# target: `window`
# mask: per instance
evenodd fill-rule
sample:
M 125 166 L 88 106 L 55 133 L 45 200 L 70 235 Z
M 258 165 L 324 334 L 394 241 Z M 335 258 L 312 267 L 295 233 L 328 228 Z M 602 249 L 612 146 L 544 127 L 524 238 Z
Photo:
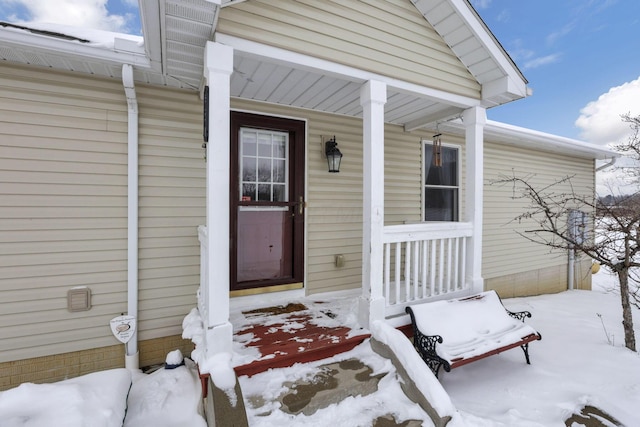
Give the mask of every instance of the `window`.
M 425 141 L 423 154 L 424 170 L 423 176 L 424 182 L 424 190 L 423 194 L 424 208 L 423 217 L 424 221 L 458 221 L 459 213 L 459 148 L 450 146 L 441 146 L 441 152 L 442 166 L 435 166 L 433 159 L 433 144 Z
M 244 128 L 240 128 L 240 175 L 241 179 L 240 196 L 242 201 L 288 202 L 287 176 L 288 170 L 286 153 L 288 148 L 288 133 L 282 132 Z

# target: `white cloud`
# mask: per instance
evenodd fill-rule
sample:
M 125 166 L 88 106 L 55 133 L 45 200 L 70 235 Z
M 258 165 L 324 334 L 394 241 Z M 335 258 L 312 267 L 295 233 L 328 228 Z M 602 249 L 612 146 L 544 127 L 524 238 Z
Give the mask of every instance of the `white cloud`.
M 542 66 L 557 62 L 558 62 L 562 55 L 558 53 L 547 55 L 548 56 L 539 57 L 526 61 L 523 68 L 525 70 L 533 69 Z
M 485 9 L 489 7 L 492 1 L 493 0 L 472 0 L 472 5 L 477 9 Z
M 29 18 L 21 20 L 21 23 L 31 22 L 34 23 L 54 23 L 72 26 L 119 32 L 126 32 L 127 25 L 132 16 L 128 14 L 124 15 L 109 14 L 106 5 L 108 0 L 58 0 L 54 1 L 48 0 L 8 0 L 14 4 L 18 4 L 25 8 L 29 14 Z
M 632 130 L 628 123 L 622 121 L 621 115 L 628 114 L 635 116 L 640 115 L 640 78 L 610 89 L 607 93 L 602 94 L 597 100 L 589 103 L 581 109 L 581 113 L 575 124 L 581 131 L 581 138 L 592 143 L 611 146 L 626 142 L 632 135 Z M 603 195 L 614 193 L 629 194 L 638 191 L 638 183 L 631 182 L 620 172 L 619 167 L 637 166 L 631 159 L 623 157 L 617 160 L 615 167 L 598 172 L 597 177 L 597 186 L 598 194 Z
M 502 11 L 501 11 L 496 18 L 497 21 L 505 23 L 510 21 L 511 17 L 510 11 L 506 9 Z
M 602 145 L 623 143 L 627 141 L 631 134 L 629 124 L 622 121 L 621 115 L 626 114 L 633 116 L 640 115 L 640 76 L 638 79 L 610 89 L 607 93 L 603 94 L 595 101 L 590 102 L 580 111 L 580 115 L 575 124 L 581 131 L 581 138 L 589 142 Z
M 572 22 L 567 24 L 559 30 L 554 32 L 550 34 L 546 37 L 547 43 L 552 44 L 556 42 L 559 39 L 569 34 L 574 30 L 576 26 L 576 22 Z

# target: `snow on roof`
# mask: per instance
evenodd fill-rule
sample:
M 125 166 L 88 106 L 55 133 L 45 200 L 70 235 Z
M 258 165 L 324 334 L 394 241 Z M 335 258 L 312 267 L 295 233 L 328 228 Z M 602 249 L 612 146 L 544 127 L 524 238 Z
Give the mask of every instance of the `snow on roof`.
M 140 36 L 95 29 L 76 27 L 53 23 L 39 22 L 32 22 L 20 24 L 4 22 L 0 22 L 0 27 L 10 31 L 31 33 L 36 35 L 85 44 L 94 47 L 112 50 L 116 49 L 116 39 L 134 42 L 129 44 L 142 48 L 144 44 L 144 38 Z

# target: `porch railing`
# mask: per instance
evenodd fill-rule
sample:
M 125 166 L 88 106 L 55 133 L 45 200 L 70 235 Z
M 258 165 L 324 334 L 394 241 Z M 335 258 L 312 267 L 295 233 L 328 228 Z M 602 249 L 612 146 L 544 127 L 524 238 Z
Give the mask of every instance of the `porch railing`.
M 468 292 L 470 286 L 466 281 L 466 253 L 467 241 L 472 235 L 472 223 L 425 223 L 419 224 L 385 226 L 383 239 L 384 247 L 383 292 L 386 302 L 386 316 L 392 316 L 404 313 L 404 308 L 411 303 L 433 299 L 452 298 L 459 294 Z
M 383 256 L 383 293 L 386 303 L 386 316 L 393 316 L 404 313 L 404 308 L 411 303 L 447 298 L 454 298 L 469 291 L 470 285 L 466 280 L 466 249 L 468 240 L 472 235 L 472 223 L 423 223 L 419 224 L 385 226 L 383 238 L 384 249 Z M 207 227 L 202 225 L 198 227 L 198 236 L 200 243 L 200 287 L 197 297 L 199 314 L 205 323 L 209 320 L 208 306 L 209 296 L 208 279 L 209 271 L 208 264 Z
M 208 313 L 209 290 L 207 285 L 208 281 L 209 268 L 208 263 L 207 227 L 201 224 L 198 228 L 198 237 L 200 244 L 200 285 L 197 296 L 198 310 L 203 321 L 208 323 L 209 318 Z

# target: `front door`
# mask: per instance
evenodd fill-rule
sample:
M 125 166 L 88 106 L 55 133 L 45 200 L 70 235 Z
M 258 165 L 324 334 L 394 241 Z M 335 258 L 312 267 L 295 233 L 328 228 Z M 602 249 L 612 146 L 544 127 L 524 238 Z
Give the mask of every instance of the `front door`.
M 231 116 L 231 220 L 231 295 L 238 295 L 302 287 L 304 271 L 304 170 L 305 148 L 305 123 L 301 121 L 232 111 Z

